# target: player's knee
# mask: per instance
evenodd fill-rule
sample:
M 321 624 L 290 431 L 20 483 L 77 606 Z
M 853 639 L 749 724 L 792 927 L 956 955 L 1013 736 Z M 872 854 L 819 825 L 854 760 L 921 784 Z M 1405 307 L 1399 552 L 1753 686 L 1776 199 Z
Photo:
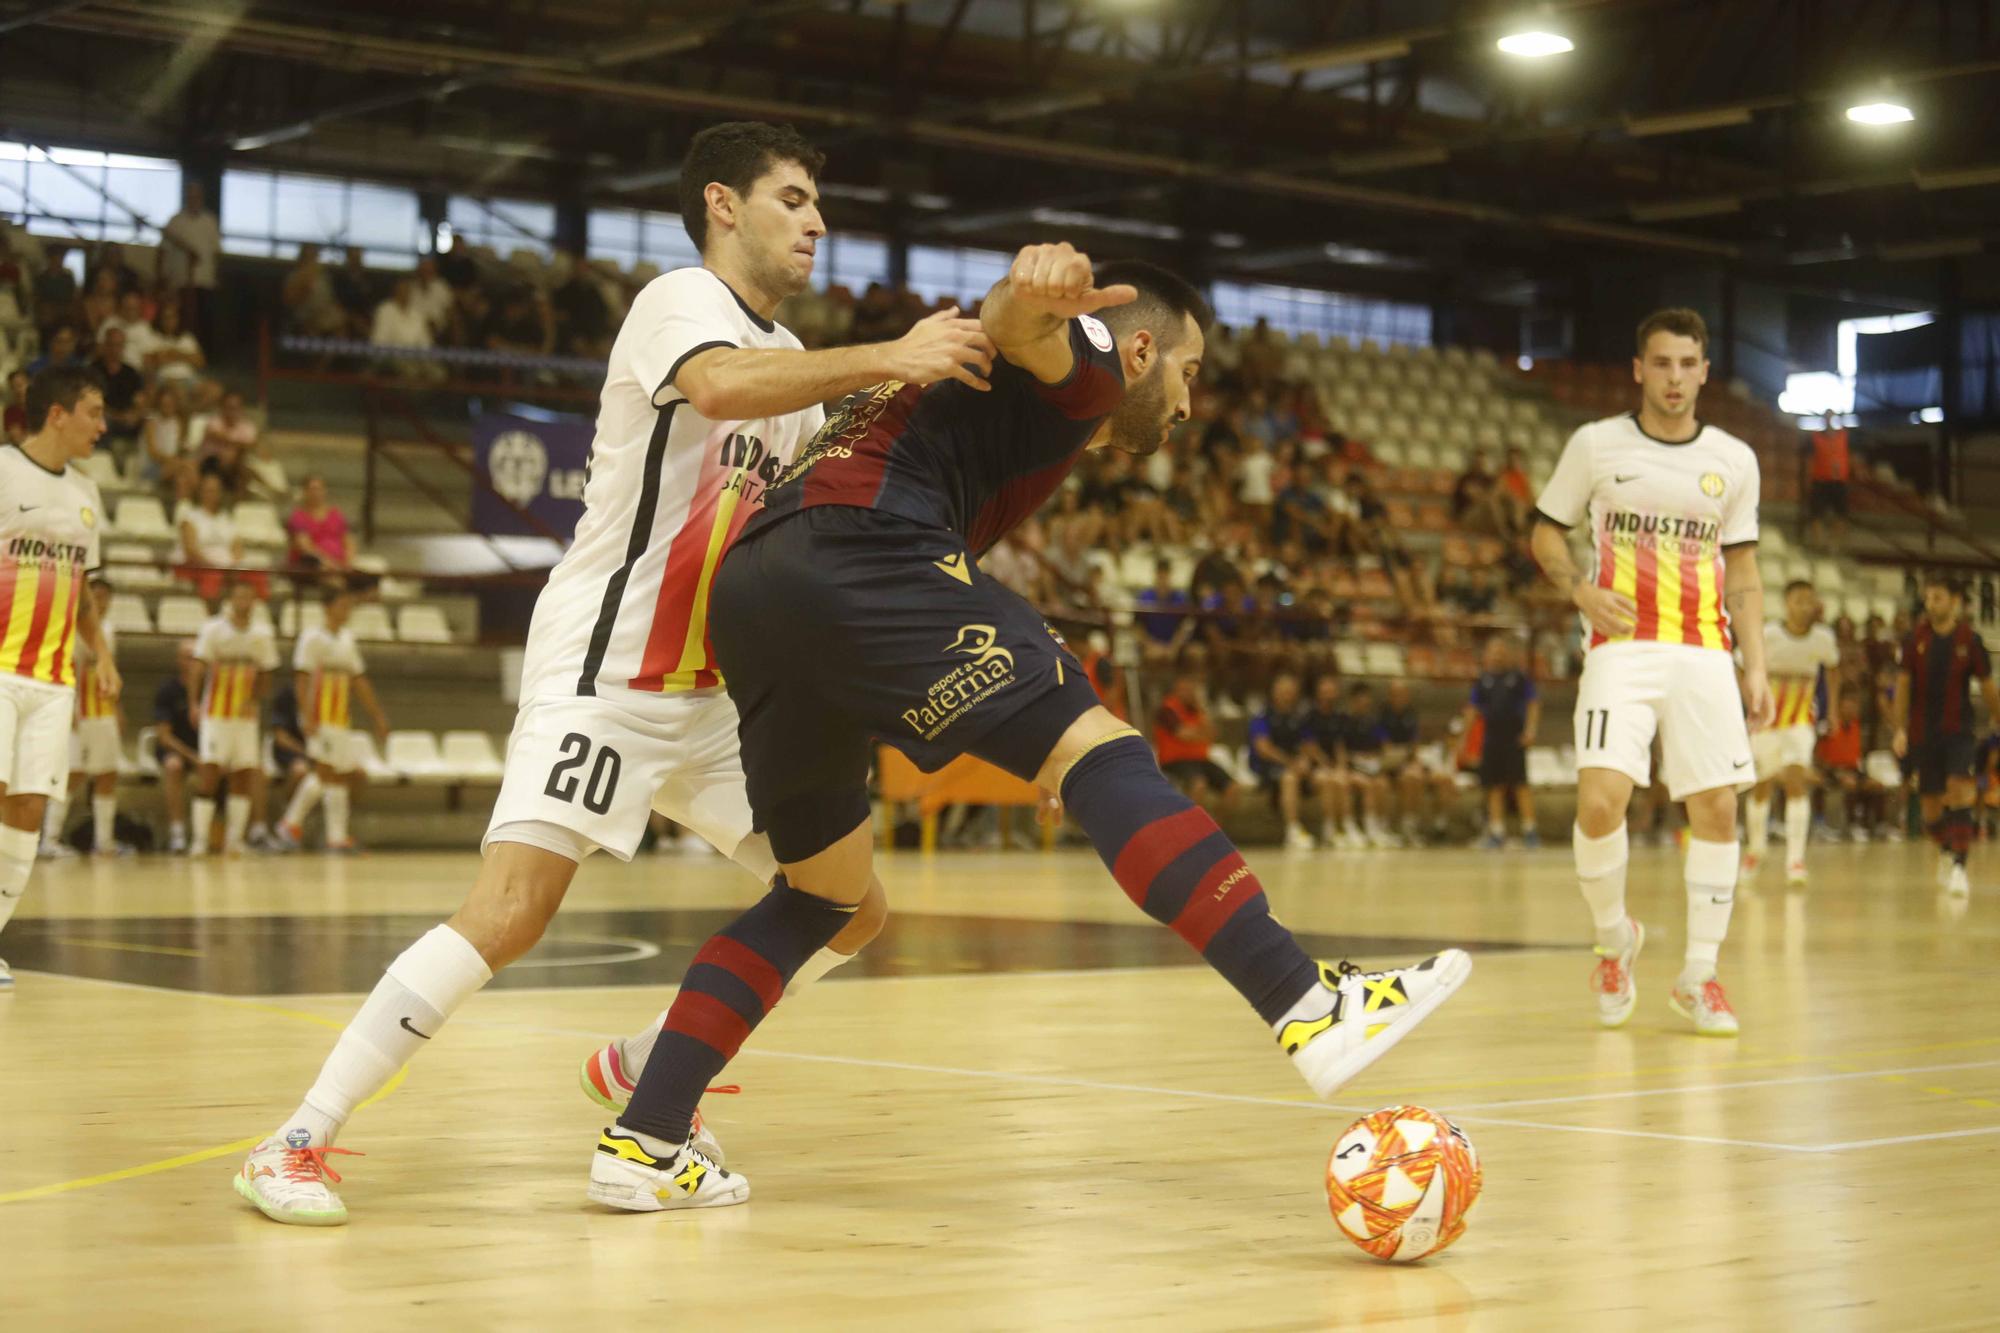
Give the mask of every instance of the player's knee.
M 1614 792 L 1591 789 L 1579 789 L 1577 808 L 1577 822 L 1587 836 L 1597 838 L 1606 836 L 1613 832 L 1625 819 L 1627 801 Z
M 540 940 L 562 899 L 567 882 L 559 883 L 538 865 L 513 863 L 487 867 L 464 904 L 449 924 L 479 951 L 489 967 L 496 971 L 523 955 Z
M 886 923 L 889 913 L 885 890 L 878 879 L 871 879 L 867 893 L 832 944 L 838 951 L 850 954 L 857 952 L 876 938 Z
M 1734 838 L 1736 823 L 1736 801 L 1734 789 L 1725 787 L 1694 794 L 1685 803 L 1690 829 L 1695 836 L 1706 841 L 1722 841 Z

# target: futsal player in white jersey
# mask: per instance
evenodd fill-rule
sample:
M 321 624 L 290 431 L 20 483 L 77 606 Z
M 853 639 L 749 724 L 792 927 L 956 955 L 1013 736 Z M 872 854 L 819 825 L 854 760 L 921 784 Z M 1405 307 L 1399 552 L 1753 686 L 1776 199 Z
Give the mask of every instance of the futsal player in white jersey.
M 100 856 L 116 855 L 119 850 L 115 841 L 116 791 L 122 747 L 122 721 L 117 697 L 98 688 L 94 669 L 79 670 L 76 686 L 77 712 L 71 750 L 74 788 L 89 788 L 94 854 Z M 115 660 L 116 638 L 113 627 L 106 618 L 113 591 L 108 580 L 96 576 L 90 580 L 85 596 L 92 602 L 99 621 L 105 652 Z M 86 647 L 82 655 L 90 659 L 94 655 Z M 94 667 L 94 660 L 86 660 L 84 667 Z
M 539 939 L 583 858 L 598 850 L 629 861 L 654 810 L 695 831 L 765 883 L 777 869 L 763 834 L 753 832 L 737 745 L 737 720 L 707 644 L 707 595 L 717 562 L 773 481 L 823 422 L 822 403 L 888 380 L 925 384 L 952 377 L 984 390 L 994 353 L 978 322 L 943 310 L 892 343 L 806 352 L 773 318 L 782 299 L 806 289 L 822 234 L 816 177 L 824 156 L 788 127 L 737 121 L 708 129 L 693 140 L 680 172 L 682 217 L 704 263 L 661 275 L 639 293 L 611 349 L 576 537 L 538 597 L 525 657 L 519 709 L 476 883 L 458 913 L 400 954 L 339 1040 L 300 1107 L 252 1152 L 236 1178 L 236 1190 L 277 1221 L 326 1226 L 347 1220 L 325 1160 L 344 1121 L 429 1039 L 460 1004 Z M 596 1053 L 586 1065 L 585 1092 L 615 1107 L 624 1105 L 658 1024 Z M 851 923 L 801 975 L 821 976 L 873 938 L 887 910 L 877 884 Z
M 276 831 L 280 847 L 294 850 L 302 840 L 304 823 L 323 796 L 326 804 L 325 843 L 327 851 L 345 855 L 356 848 L 348 830 L 352 797 L 360 783 L 362 764 L 361 734 L 353 727 L 353 704 L 357 699 L 369 715 L 377 740 L 386 740 L 389 725 L 367 674 L 367 668 L 349 621 L 355 596 L 337 584 L 325 596 L 323 623 L 302 632 L 295 645 L 293 663 L 300 721 L 313 769 L 300 782 Z
M 1821 607 L 1810 581 L 1794 580 L 1784 589 L 1784 617 L 1771 621 L 1765 632 L 1766 667 L 1774 698 L 1773 724 L 1751 738 L 1757 782 L 1746 803 L 1746 830 L 1742 872 L 1754 876 L 1760 868 L 1767 838 L 1773 783 L 1782 782 L 1785 795 L 1786 880 L 1789 886 L 1804 886 L 1808 879 L 1805 857 L 1812 817 L 1809 784 L 1821 718 L 1837 716 L 1839 697 L 1838 646 L 1831 628 L 1816 622 Z M 1827 690 L 1823 716 L 1818 709 L 1822 676 Z
M 19 444 L 0 445 L 0 931 L 18 907 L 31 874 L 47 803 L 66 789 L 79 643 L 91 651 L 96 687 L 115 699 L 121 684 L 93 601 L 83 595 L 87 575 L 99 566 L 102 503 L 96 485 L 70 464 L 89 455 L 105 428 L 102 391 L 83 368 L 50 367 L 30 381 L 25 407 L 31 434 Z M 5 963 L 0 960 L 0 995 L 15 984 Z
M 238 578 L 230 585 L 224 609 L 204 622 L 196 636 L 188 686 L 190 697 L 199 697 L 198 751 L 200 762 L 198 793 L 192 803 L 192 831 L 188 854 L 206 855 L 218 796 L 225 797 L 223 854 L 230 857 L 241 856 L 252 807 L 252 788 L 262 761 L 259 711 L 268 676 L 280 663 L 272 628 L 254 617 L 258 603 L 257 587 L 247 579 Z
M 1575 712 L 1579 810 L 1572 839 L 1581 889 L 1593 915 L 1599 961 L 1592 979 L 1602 1025 L 1616 1028 L 1628 1019 L 1637 1000 L 1633 970 L 1645 933 L 1624 907 L 1629 842 L 1625 817 L 1634 789 L 1651 783 L 1650 748 L 1656 732 L 1662 743 L 1661 778 L 1673 800 L 1684 802 L 1691 833 L 1685 865 L 1687 934 L 1684 963 L 1668 1003 L 1705 1035 L 1735 1035 L 1739 1023 L 1715 972 L 1740 870 L 1735 798 L 1754 778 L 1749 731 L 1769 724 L 1772 708 L 1763 634 L 1763 591 L 1755 555 L 1760 481 L 1757 459 L 1746 443 L 1697 419 L 1695 402 L 1709 371 L 1706 325 L 1691 309 L 1657 311 L 1639 324 L 1633 374 L 1642 391 L 1639 411 L 1583 425 L 1572 436 L 1539 500 L 1532 550 L 1546 575 L 1574 601 L 1583 616 L 1587 650 Z M 1566 532 L 1588 519 L 1589 571 L 1579 573 L 1569 553 Z M 1733 643 L 1742 649 L 1741 689 L 1731 655 Z

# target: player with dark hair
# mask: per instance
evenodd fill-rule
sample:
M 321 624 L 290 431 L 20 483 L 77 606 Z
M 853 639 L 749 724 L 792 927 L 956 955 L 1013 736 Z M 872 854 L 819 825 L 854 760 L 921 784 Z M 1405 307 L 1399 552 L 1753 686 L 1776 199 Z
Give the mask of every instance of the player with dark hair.
M 37 374 L 26 391 L 26 439 L 0 449 L 0 617 L 0 930 L 18 907 L 31 874 L 48 803 L 67 789 L 79 646 L 92 657 L 93 686 L 103 698 L 116 699 L 121 683 L 102 629 L 96 601 L 84 595 L 86 580 L 100 565 L 102 503 L 96 485 L 71 463 L 89 456 L 105 429 L 103 395 L 90 370 L 56 365 Z M 0 960 L 0 993 L 12 988 L 14 978 Z
M 1989 725 L 2000 725 L 2000 696 L 1986 646 L 1963 615 L 1964 595 L 1960 584 L 1939 573 L 1925 580 L 1923 616 L 1903 641 L 1893 704 L 1893 752 L 1903 761 L 1905 776 L 1916 779 L 1926 826 L 1940 852 L 1939 883 L 1953 897 L 1970 894 L 1966 863 L 1975 832 L 1975 735 L 1968 687 L 1977 680 L 1987 707 Z
M 1785 798 L 1786 873 L 1788 886 L 1801 887 L 1807 883 L 1806 853 L 1811 817 L 1810 777 L 1822 721 L 1837 715 L 1840 690 L 1838 674 L 1839 649 L 1832 630 L 1819 622 L 1820 604 L 1811 582 L 1793 579 L 1784 589 L 1783 616 L 1768 623 L 1765 632 L 1766 655 L 1774 702 L 1773 724 L 1751 738 L 1757 785 L 1746 800 L 1743 874 L 1755 877 L 1767 842 L 1772 786 L 1782 781 Z M 1823 715 L 1819 699 L 1824 678 L 1826 697 Z
M 1101 706 L 1079 665 L 1030 605 L 980 570 L 978 557 L 1043 503 L 1091 445 L 1150 455 L 1187 414 L 1211 316 L 1206 301 L 1182 279 L 1146 264 L 1098 268 L 1067 244 L 1026 246 L 981 305 L 981 320 L 998 350 L 988 395 L 949 382 L 928 388 L 891 381 L 848 399 L 772 491 L 717 575 L 711 628 L 719 662 L 737 708 L 750 804 L 781 868 L 770 893 L 705 944 L 687 973 L 628 1108 L 600 1135 L 589 1179 L 592 1200 L 633 1211 L 710 1207 L 745 1201 L 749 1182 L 710 1160 L 690 1135 L 700 1096 L 780 998 L 791 975 L 840 930 L 867 894 L 873 859 L 867 779 L 874 737 L 890 742 L 926 770 L 969 752 L 1038 786 L 1066 805 L 1133 902 L 1191 944 L 1250 1002 L 1317 1094 L 1328 1096 L 1407 1034 L 1465 981 L 1471 959 L 1454 949 L 1399 971 L 1319 966 L 1270 914 L 1260 884 L 1214 820 L 1167 782 L 1142 736 Z
M 452 1012 L 540 939 L 585 858 L 599 851 L 630 861 L 655 810 L 694 831 L 765 883 L 777 869 L 765 837 L 753 828 L 737 746 L 737 719 L 708 640 L 710 589 L 718 561 L 823 417 L 822 402 L 891 377 L 918 385 L 953 378 L 968 392 L 983 391 L 992 348 L 976 321 L 940 310 L 893 342 L 808 352 L 774 317 L 781 301 L 807 288 L 824 228 L 815 178 L 823 156 L 788 127 L 739 122 L 710 127 L 692 139 L 680 175 L 685 220 L 703 263 L 662 274 L 638 293 L 610 351 L 576 536 L 539 593 L 527 642 L 517 715 L 476 881 L 458 912 L 399 954 L 340 1038 L 299 1107 L 253 1150 L 235 1178 L 235 1189 L 278 1222 L 337 1225 L 347 1218 L 325 1159 L 346 1119 L 434 1036 Z M 659 1030 L 656 1023 L 592 1053 L 582 1074 L 585 1093 L 608 1108 L 621 1105 Z M 804 971 L 796 987 L 847 959 L 878 931 L 886 909 L 878 888 Z

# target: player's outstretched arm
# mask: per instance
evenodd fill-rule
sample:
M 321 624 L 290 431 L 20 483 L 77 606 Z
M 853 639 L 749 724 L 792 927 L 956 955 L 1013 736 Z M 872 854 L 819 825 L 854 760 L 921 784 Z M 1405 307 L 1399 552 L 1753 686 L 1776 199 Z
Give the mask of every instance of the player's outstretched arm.
M 1007 275 L 992 287 L 981 307 L 981 321 L 1001 355 L 1047 384 L 1059 384 L 1069 377 L 1075 362 L 1068 335 L 1069 319 L 1137 299 L 1137 289 L 1125 283 L 1097 289 L 1090 258 L 1065 242 L 1027 246 L 1018 252 Z
M 713 421 L 734 421 L 783 415 L 828 402 L 890 379 L 923 386 L 949 378 L 985 391 L 995 351 L 979 320 L 962 317 L 954 306 L 924 318 L 902 337 L 890 342 L 811 351 L 717 347 L 695 354 L 679 369 L 672 382 L 698 412 Z
M 1742 652 L 1744 676 L 1742 689 L 1749 727 L 1754 732 L 1770 725 L 1774 715 L 1774 701 L 1767 676 L 1764 635 L 1764 592 L 1754 542 L 1724 548 L 1725 576 L 1724 597 L 1732 628 Z

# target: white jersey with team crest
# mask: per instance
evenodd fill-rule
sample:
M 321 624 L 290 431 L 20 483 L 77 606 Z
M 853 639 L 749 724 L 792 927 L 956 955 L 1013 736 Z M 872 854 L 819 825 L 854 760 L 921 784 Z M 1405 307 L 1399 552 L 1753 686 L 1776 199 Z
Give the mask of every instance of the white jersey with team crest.
M 1630 596 L 1638 609 L 1634 630 L 1613 640 L 1584 623 L 1587 649 L 1613 642 L 1660 642 L 1728 650 L 1732 643 L 1724 600 L 1724 548 L 1757 541 L 1760 474 L 1755 454 L 1743 440 L 1704 424 L 1687 442 L 1662 441 L 1644 433 L 1634 412 L 1585 424 L 1573 434 L 1536 506 L 1544 516 L 1568 528 L 1589 517 L 1593 583 Z
M 88 574 L 99 566 L 103 509 L 97 485 L 70 464 L 55 472 L 41 465 L 17 445 L 0 445 L 0 678 L 58 688 L 72 687 L 76 676 L 76 625 Z
M 212 720 L 246 719 L 254 723 L 258 715 L 257 683 L 261 674 L 278 668 L 279 659 L 272 630 L 253 619 L 248 626 L 239 628 L 225 612 L 208 618 L 198 633 L 193 650 L 194 658 L 208 668 L 201 709 L 202 717 Z
M 816 406 L 775 418 L 714 422 L 698 414 L 672 381 L 692 355 L 711 348 L 800 349 L 790 331 L 756 314 L 717 274 L 699 267 L 674 270 L 650 282 L 637 296 L 611 350 L 585 485 L 585 509 L 571 544 L 538 597 L 524 657 L 521 695 L 644 697 L 716 687 L 721 681 L 707 637 L 708 592 L 719 560 L 774 481 L 823 423 L 824 411 Z
M 1767 621 L 1764 635 L 1766 668 L 1775 701 L 1773 729 L 1816 725 L 1820 671 L 1835 669 L 1839 660 L 1839 648 L 1832 630 L 1821 623 L 1810 626 L 1804 635 L 1793 636 L 1780 618 Z
M 351 626 L 345 625 L 334 631 L 322 625 L 303 631 L 294 646 L 293 671 L 308 675 L 307 696 L 298 700 L 301 717 L 317 727 L 348 728 L 351 724 L 351 693 L 354 679 L 365 674 L 366 666 Z

